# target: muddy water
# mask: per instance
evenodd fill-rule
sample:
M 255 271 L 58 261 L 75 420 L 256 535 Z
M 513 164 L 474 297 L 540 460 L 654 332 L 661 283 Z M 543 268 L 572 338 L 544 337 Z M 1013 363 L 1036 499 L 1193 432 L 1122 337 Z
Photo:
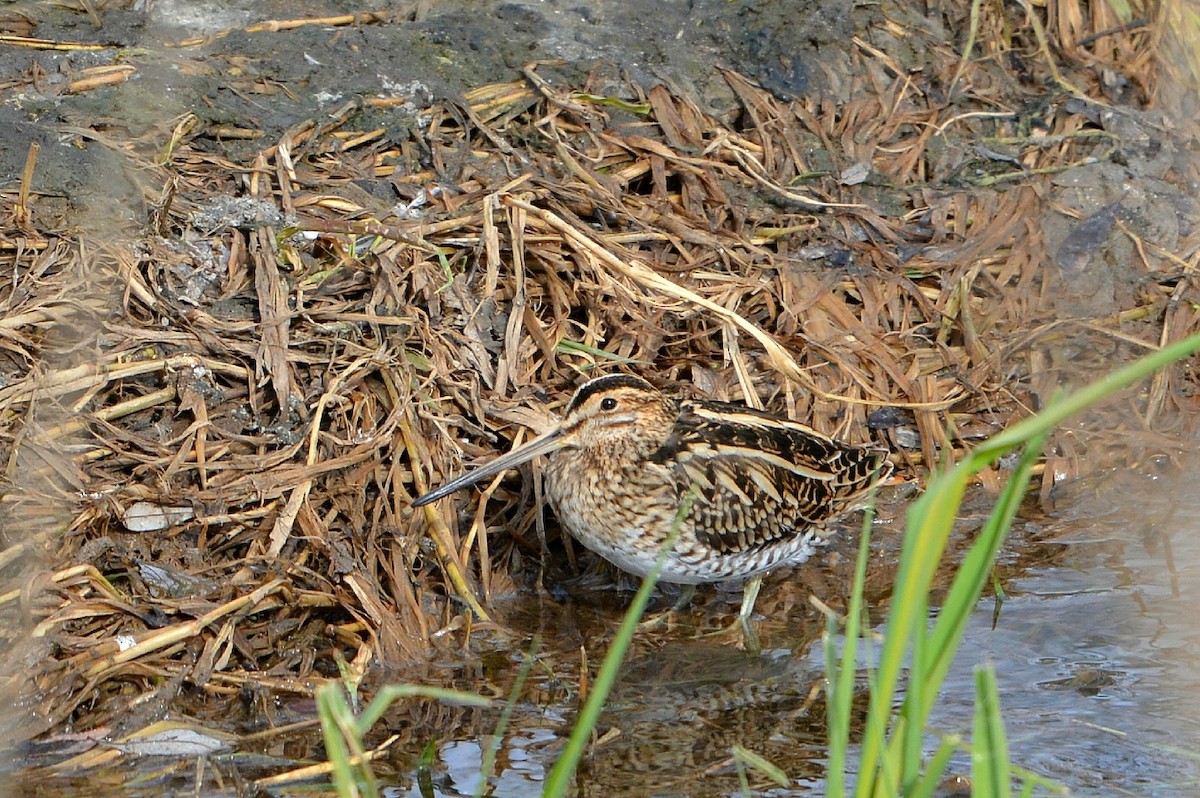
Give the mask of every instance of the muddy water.
M 1021 521 L 1000 569 L 1006 596 L 997 616 L 994 598 L 981 600 L 936 712 L 929 745 L 937 745 L 937 734 L 971 734 L 974 667 L 987 661 L 995 665 L 1013 762 L 1059 781 L 1077 795 L 1195 795 L 1200 786 L 1200 578 L 1200 498 L 1185 471 L 1169 474 L 1108 473 L 1069 488 L 1048 518 Z M 771 644 L 758 658 L 719 643 L 694 639 L 684 629 L 640 635 L 621 683 L 598 727 L 598 738 L 578 780 L 583 795 L 731 795 L 739 792 L 733 746 L 748 748 L 786 770 L 793 786 L 783 790 L 750 773 L 750 784 L 778 796 L 820 793 L 824 762 L 823 705 L 813 691 L 820 675 L 819 623 L 808 623 L 801 609 L 792 606 L 781 618 L 764 620 Z M 580 699 L 568 666 L 571 644 L 617 622 L 609 609 L 589 610 L 583 599 L 561 603 L 546 599 L 510 609 L 511 616 L 536 625 L 555 674 L 530 674 L 530 700 L 521 700 L 501 743 L 489 784 L 493 795 L 522 796 L 536 793 L 563 745 Z M 393 795 L 471 795 L 478 782 L 486 735 L 470 731 L 439 739 L 431 769 L 398 774 Z M 964 755 L 951 770 L 968 778 L 970 762 Z

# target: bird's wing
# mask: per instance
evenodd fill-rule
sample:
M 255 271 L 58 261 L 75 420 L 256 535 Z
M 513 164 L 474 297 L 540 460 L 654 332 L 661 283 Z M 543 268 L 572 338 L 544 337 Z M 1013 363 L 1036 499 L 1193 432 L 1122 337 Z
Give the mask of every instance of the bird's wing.
M 689 517 L 699 540 L 718 552 L 744 551 L 803 533 L 850 509 L 874 484 L 891 472 L 882 450 L 844 445 L 803 425 L 738 406 L 711 402 L 682 402 L 678 423 L 654 459 L 672 469 L 681 498 L 691 489 L 696 493 Z

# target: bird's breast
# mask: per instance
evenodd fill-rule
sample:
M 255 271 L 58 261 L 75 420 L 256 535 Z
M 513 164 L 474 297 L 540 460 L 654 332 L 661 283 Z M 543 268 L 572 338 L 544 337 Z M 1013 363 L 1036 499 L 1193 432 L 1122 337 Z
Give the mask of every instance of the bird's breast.
M 670 534 L 679 501 L 674 483 L 668 470 L 660 464 L 597 454 L 583 450 L 568 449 L 557 453 L 551 458 L 546 470 L 546 489 L 548 498 L 560 523 L 567 532 L 587 547 L 635 574 L 644 575 L 649 571 L 660 549 Z M 683 537 L 690 535 L 690 529 L 680 529 L 676 535 Z

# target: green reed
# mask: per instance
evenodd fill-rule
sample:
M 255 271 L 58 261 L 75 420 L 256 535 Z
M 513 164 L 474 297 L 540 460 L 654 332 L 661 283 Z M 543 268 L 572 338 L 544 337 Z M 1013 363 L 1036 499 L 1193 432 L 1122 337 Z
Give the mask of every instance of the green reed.
M 954 467 L 931 477 L 927 490 L 909 509 L 901 558 L 877 664 L 868 672 L 868 712 L 857 764 L 849 761 L 850 710 L 857 671 L 859 636 L 865 634 L 862 595 L 868 539 L 865 533 L 859 555 L 855 589 L 847 614 L 845 639 L 840 658 L 834 649 L 836 625 L 832 618 L 825 637 L 830 743 L 826 795 L 839 798 L 846 794 L 846 773 L 856 772 L 855 796 L 929 796 L 943 779 L 952 754 L 962 745 L 956 738 L 945 738 L 931 757 L 924 757 L 924 736 L 935 701 L 1024 494 L 1047 435 L 1064 420 L 1174 361 L 1200 350 L 1200 335 L 1194 335 L 1143 358 L 1067 396 L 1055 400 L 1041 412 L 986 440 Z M 975 475 L 1004 455 L 1017 450 L 1022 454 L 982 531 L 957 570 L 933 626 L 929 627 L 928 596 L 965 492 Z M 977 672 L 977 716 L 970 746 L 973 773 L 972 790 L 975 796 L 1011 796 L 1013 775 L 1021 779 L 1026 795 L 1038 786 L 1057 792 L 1063 788 L 1030 772 L 1011 766 L 993 677 L 987 668 Z M 905 691 L 898 687 L 906 659 L 908 663 Z
M 343 674 L 343 680 L 326 682 L 315 690 L 316 704 L 334 789 L 339 798 L 373 797 L 381 793 L 370 764 L 371 757 L 365 743 L 366 735 L 382 717 L 394 701 L 417 697 L 465 705 L 486 707 L 492 705 L 492 701 L 482 696 L 453 690 L 419 685 L 395 685 L 382 688 L 361 713 L 356 713 L 357 685 Z

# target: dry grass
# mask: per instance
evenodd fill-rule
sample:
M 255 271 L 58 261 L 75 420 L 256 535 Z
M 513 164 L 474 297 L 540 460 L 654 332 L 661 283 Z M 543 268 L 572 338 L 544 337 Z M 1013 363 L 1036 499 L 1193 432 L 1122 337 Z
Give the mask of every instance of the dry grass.
M 250 681 L 307 695 L 312 675 L 334 675 L 332 652 L 393 663 L 421 660 L 440 647 L 465 645 L 496 597 L 524 583 L 541 553 L 536 492 L 510 479 L 485 502 L 468 496 L 414 513 L 415 494 L 541 429 L 582 378 L 600 370 L 631 369 L 666 387 L 772 408 L 854 441 L 867 438 L 869 417 L 911 476 L 1034 409 L 1054 390 L 1198 327 L 1195 232 L 1165 248 L 1122 219 L 1113 234 L 1133 243 L 1141 275 L 1097 315 L 1064 303 L 1076 276 L 1058 270 L 1038 222 L 1060 173 L 1112 153 L 1113 136 L 1096 123 L 1096 107 L 1150 103 L 1161 85 L 1152 27 L 1123 24 L 1095 3 L 1085 25 L 1074 2 L 1035 10 L 1052 52 L 1010 7 L 979 5 L 970 57 L 931 43 L 920 71 L 887 55 L 911 22 L 896 19 L 856 45 L 852 83 L 832 75 L 834 100 L 779 101 L 735 73 L 725 75 L 738 107 L 721 119 L 661 87 L 605 103 L 600 86 L 556 87 L 532 64 L 524 81 L 477 88 L 462 104 L 438 103 L 410 135 L 366 126 L 355 104 L 301 126 L 239 164 L 212 154 L 212 131 L 192 119 L 119 146 L 139 166 L 150 219 L 133 237 L 39 228 L 18 193 L 1 196 L 0 260 L 11 277 L 0 290 L 0 452 L 5 463 L 2 609 L 6 614 L 6 696 L 38 695 L 40 708 L 5 732 L 10 739 L 119 722 L 138 704 L 188 688 L 228 702 Z M 1175 450 L 1194 407 L 1195 374 L 1181 368 L 1053 441 L 1042 490 L 1092 464 Z M 277 216 L 198 227 L 195 212 L 228 198 L 257 198 Z M 177 508 L 184 520 L 141 534 L 126 530 L 131 508 Z M 387 181 L 424 206 L 403 219 L 359 186 Z M 1192 134 L 1163 128 L 1152 132 L 1186 150 Z

